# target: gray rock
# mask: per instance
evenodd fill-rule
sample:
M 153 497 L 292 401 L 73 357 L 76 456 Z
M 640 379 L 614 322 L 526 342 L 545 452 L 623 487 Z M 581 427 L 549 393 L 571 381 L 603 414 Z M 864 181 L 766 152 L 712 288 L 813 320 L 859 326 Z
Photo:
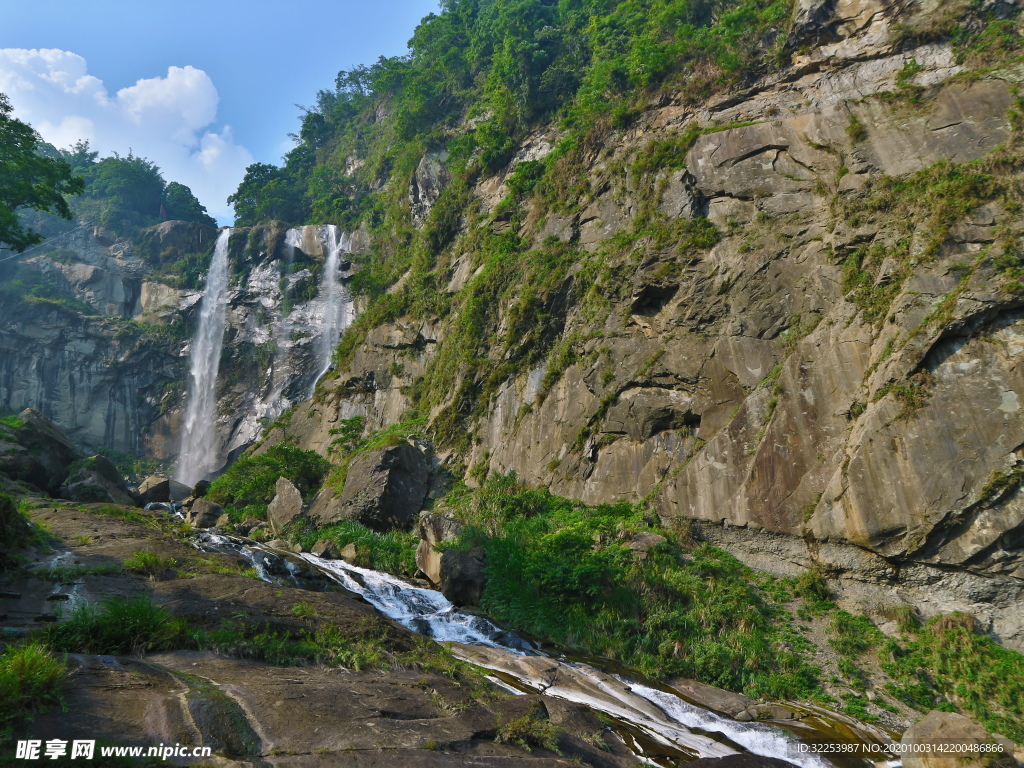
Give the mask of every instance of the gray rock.
M 265 522 L 259 520 L 253 517 L 245 517 L 243 521 L 235 526 L 236 531 L 245 536 L 255 529 L 268 526 Z
M 206 496 L 209 491 L 211 484 L 211 482 L 207 480 L 200 480 L 192 487 L 190 495 L 197 498 Z
M 218 517 L 215 526 L 217 528 L 222 529 L 226 527 L 230 524 L 230 518 L 228 514 L 224 513 Z
M 303 516 L 303 502 L 301 494 L 291 481 L 284 477 L 280 477 L 275 486 L 275 496 L 268 508 L 268 521 L 272 530 L 279 534 L 292 522 L 299 519 Z
M 278 549 L 286 550 L 290 550 L 291 546 L 289 542 L 283 539 L 273 539 L 266 542 L 266 546 Z
M 421 540 L 417 546 L 416 559 L 417 566 L 430 582 L 436 586 L 441 583 L 441 563 L 442 553 L 435 548 L 437 544 L 457 538 L 462 532 L 462 526 L 456 521 L 438 514 L 425 512 L 420 514 L 417 531 Z
M 910 749 L 902 755 L 904 768 L 1015 768 L 1014 744 L 1004 737 L 990 734 L 982 725 L 967 717 L 956 713 L 933 711 L 905 731 L 900 744 Z M 1002 747 L 1002 752 L 981 752 L 979 746 L 995 742 Z M 937 751 L 945 747 L 956 751 Z
M 136 505 L 136 498 L 131 495 L 115 466 L 103 456 L 93 456 L 74 463 L 70 468 L 70 473 L 58 492 L 61 497 L 74 501 L 92 503 L 99 502 L 126 505 Z
M 332 540 L 326 539 L 319 539 L 312 547 L 310 551 L 315 556 L 327 559 L 339 559 L 338 548 Z
M 171 501 L 170 492 L 170 480 L 167 476 L 161 475 L 150 475 L 143 480 L 139 487 L 140 502 L 144 505 L 151 503 L 161 503 Z
M 310 517 L 320 526 L 346 519 L 358 522 L 381 532 L 395 527 L 407 528 L 414 515 L 420 511 L 429 489 L 431 474 L 431 460 L 422 452 L 408 443 L 403 442 L 398 445 L 369 451 L 356 457 L 349 467 L 344 488 L 338 497 L 328 488 L 320 492 L 310 511 Z
M 412 220 L 417 225 L 422 224 L 433 205 L 450 181 L 451 177 L 446 162 L 449 154 L 445 151 L 432 151 L 425 154 L 417 166 L 410 183 L 409 198 Z
M 360 559 L 360 553 L 355 544 L 351 543 L 340 549 L 338 553 L 338 558 L 350 564 L 357 564 Z
M 0 425 L 0 471 L 13 479 L 27 482 L 48 493 L 56 494 L 66 479 L 71 465 L 82 458 L 82 454 L 59 428 L 39 411 L 30 408 L 21 412 L 17 418 L 21 425 L 15 426 Z
M 635 534 L 626 542 L 626 546 L 633 551 L 635 558 L 639 560 L 645 560 L 652 549 L 667 540 L 664 536 L 648 532 L 641 532 Z
M 448 550 L 442 553 L 440 567 L 440 590 L 445 597 L 458 606 L 472 606 L 479 605 L 486 583 L 485 565 L 486 555 L 482 547 L 477 547 L 467 551 Z
M 172 479 L 169 482 L 169 493 L 171 501 L 181 501 L 192 496 L 192 490 L 189 486 Z
M 670 682 L 670 686 L 687 699 L 704 707 L 732 717 L 736 717 L 749 707 L 754 706 L 757 702 L 741 694 L 723 690 L 694 680 L 686 679 L 678 679 Z M 744 720 L 754 719 L 748 714 Z
M 204 499 L 197 499 L 193 503 L 186 519 L 190 524 L 197 528 L 207 528 L 214 527 L 217 523 L 218 519 L 224 512 L 223 508 L 219 505 Z

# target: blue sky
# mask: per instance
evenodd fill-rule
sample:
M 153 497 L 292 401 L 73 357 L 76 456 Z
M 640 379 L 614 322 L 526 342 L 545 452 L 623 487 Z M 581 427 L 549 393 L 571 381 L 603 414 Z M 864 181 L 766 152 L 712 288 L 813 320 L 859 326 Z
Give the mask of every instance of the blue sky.
M 332 87 L 336 71 L 406 52 L 408 40 L 421 17 L 438 10 L 438 0 L 388 0 L 372 3 L 343 0 L 293 0 L 286 2 L 223 0 L 132 0 L 0 0 L 0 92 L 8 93 L 17 116 L 33 124 L 45 139 L 63 148 L 84 137 L 103 154 L 132 150 L 158 163 L 167 179 L 187 183 L 221 223 L 229 223 L 230 211 L 224 199 L 236 187 L 248 162 L 277 162 L 293 144 L 286 135 L 299 129 L 297 104 L 312 105 L 317 90 Z

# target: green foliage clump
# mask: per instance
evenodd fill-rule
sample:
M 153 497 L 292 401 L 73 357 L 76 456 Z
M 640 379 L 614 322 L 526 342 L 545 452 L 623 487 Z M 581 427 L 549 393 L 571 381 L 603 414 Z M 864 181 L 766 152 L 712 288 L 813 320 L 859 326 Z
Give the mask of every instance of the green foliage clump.
M 66 665 L 52 654 L 46 647 L 38 643 L 31 643 L 23 646 L 7 648 L 0 657 L 0 745 L 10 740 L 12 728 L 30 719 L 38 712 L 61 703 L 62 699 L 61 693 L 66 680 L 67 672 Z
M 359 565 L 409 577 L 417 575 L 416 556 L 418 540 L 413 533 L 392 530 L 385 533 L 380 533 L 358 523 L 350 521 L 343 521 L 314 531 L 305 531 L 298 536 L 298 540 L 308 551 L 318 540 L 326 539 L 334 542 L 339 549 L 351 544 L 355 545 L 360 560 Z
M 642 561 L 629 546 L 633 536 L 656 531 L 638 510 L 625 504 L 590 507 L 519 485 L 513 475 L 491 477 L 479 491 L 458 490 L 445 500 L 446 510 L 468 526 L 458 546 L 482 545 L 487 553 L 487 583 L 481 606 L 497 619 L 517 629 L 600 656 L 615 659 L 657 679 L 682 675 L 757 697 L 806 698 L 820 695 L 815 669 L 798 649 L 801 641 L 787 627 L 790 619 L 772 599 L 773 590 L 761 587 L 752 572 L 729 554 L 704 544 L 688 552 L 670 540 L 654 546 Z M 784 638 L 793 646 L 791 651 L 778 643 Z
M 116 597 L 105 601 L 98 606 L 81 605 L 75 608 L 67 619 L 47 627 L 40 636 L 52 650 L 74 653 L 132 655 L 189 647 L 184 620 L 173 617 L 147 597 L 132 598 Z
M 896 681 L 889 686 L 890 692 L 905 703 L 922 711 L 933 709 L 959 709 L 975 718 L 993 732 L 1002 734 L 1019 743 L 1024 741 L 1024 655 L 1002 647 L 978 632 L 976 622 L 968 616 L 954 614 L 934 619 L 918 631 L 917 636 L 904 646 L 895 641 L 889 641 L 881 649 L 883 671 Z
M 140 550 L 123 561 L 123 566 L 126 571 L 148 576 L 152 578 L 158 576 L 177 565 L 177 561 L 172 557 L 162 557 L 150 551 Z
M 0 493 L 0 541 L 4 542 L 0 550 L 0 574 L 19 563 L 21 559 L 18 554 L 18 550 L 36 540 L 37 536 L 29 522 L 19 508 L 13 497 L 5 493 Z
M 319 487 L 330 468 L 329 462 L 315 452 L 299 448 L 289 443 L 279 443 L 258 454 L 249 453 L 240 458 L 223 475 L 213 482 L 207 496 L 211 501 L 223 505 L 236 522 L 246 515 L 265 517 L 267 506 L 274 496 L 276 481 L 283 476 L 293 483 L 307 502 Z
M 538 705 L 519 717 L 511 719 L 499 725 L 495 738 L 496 743 L 511 743 L 528 750 L 532 747 L 536 747 L 561 754 L 558 744 L 561 730 L 545 716 Z
M 82 191 L 83 182 L 72 175 L 72 168 L 61 158 L 48 156 L 40 151 L 42 143 L 32 127 L 12 116 L 13 108 L 6 95 L 0 93 L 0 252 L 10 250 L 20 252 L 43 239 L 40 234 L 26 227 L 17 214 L 23 209 L 51 213 L 63 219 L 71 219 L 73 214 L 65 196 Z

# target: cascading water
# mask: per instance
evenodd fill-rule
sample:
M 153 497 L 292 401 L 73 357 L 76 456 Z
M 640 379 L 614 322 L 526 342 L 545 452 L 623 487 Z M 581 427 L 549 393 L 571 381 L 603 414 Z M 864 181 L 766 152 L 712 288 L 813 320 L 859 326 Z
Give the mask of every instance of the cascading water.
M 392 575 L 306 554 L 277 551 L 244 539 L 203 532 L 195 541 L 198 548 L 239 555 L 250 561 L 264 580 L 277 581 L 283 578 L 307 589 L 319 578 L 332 581 L 359 595 L 385 615 L 416 632 L 450 644 L 454 655 L 503 676 L 495 681 L 507 688 L 510 681 L 520 688 L 584 704 L 643 734 L 652 744 L 662 745 L 685 760 L 701 757 L 718 757 L 745 751 L 768 757 L 781 757 L 803 768 L 827 768 L 831 763 L 801 748 L 799 739 L 766 725 L 737 722 L 692 704 L 672 694 L 596 668 L 586 663 L 548 657 L 535 645 L 477 615 L 458 609 L 437 591 L 416 587 Z M 654 765 L 676 765 L 674 757 L 666 760 L 644 755 L 645 749 L 634 739 L 631 746 L 641 760 Z M 878 736 L 859 735 L 865 741 L 884 744 Z
M 327 254 L 320 292 L 324 303 L 324 319 L 322 329 L 316 344 L 317 373 L 309 392 L 311 398 L 317 383 L 330 368 L 332 355 L 339 341 L 341 334 L 352 320 L 353 310 L 352 302 L 347 288 L 339 278 L 341 255 L 348 250 L 350 239 L 348 234 L 340 232 L 335 225 L 326 225 L 322 233 L 323 244 Z
M 224 228 L 218 236 L 200 304 L 199 323 L 190 348 L 190 372 L 185 419 L 176 477 L 181 482 L 191 485 L 215 469 L 216 407 L 216 387 L 226 323 L 228 275 L 228 247 L 232 229 Z

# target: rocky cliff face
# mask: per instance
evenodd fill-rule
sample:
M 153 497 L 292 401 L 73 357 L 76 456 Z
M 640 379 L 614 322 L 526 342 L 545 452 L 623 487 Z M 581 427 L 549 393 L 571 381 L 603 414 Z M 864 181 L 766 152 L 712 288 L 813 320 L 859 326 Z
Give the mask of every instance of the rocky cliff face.
M 940 30 L 968 6 L 872 0 L 800 2 L 787 45 L 796 52 L 787 72 L 695 108 L 671 97 L 652 103 L 615 145 L 595 148 L 590 156 L 590 191 L 573 211 L 546 210 L 536 202 L 518 231 L 538 246 L 564 240 L 600 260 L 602 279 L 574 269 L 547 297 L 558 341 L 543 360 L 505 372 L 503 349 L 480 350 L 505 377 L 476 404 L 468 443 L 448 456 L 461 466 L 516 472 L 526 481 L 587 502 L 645 499 L 666 520 L 691 520 L 699 533 L 766 571 L 789 573 L 816 566 L 835 581 L 849 605 L 915 602 L 926 612 L 969 610 L 1008 646 L 1024 649 L 1024 504 L 1019 489 L 1022 477 L 1024 301 L 1017 278 L 1020 220 L 1017 88 L 1024 75 L 1019 66 L 979 67 L 976 52 L 956 49 Z M 432 370 L 459 320 L 420 315 L 371 328 L 339 373 L 295 413 L 285 431 L 325 454 L 339 420 L 362 414 L 371 428 L 398 421 L 414 403 L 416 379 Z M 505 173 L 476 184 L 476 203 L 495 229 L 509 226 L 498 207 L 517 162 L 545 156 L 559 137 L 551 129 L 529 138 Z M 652 211 L 670 223 L 710 221 L 718 235 L 702 248 L 621 236 Z M 419 221 L 446 179 L 437 153 L 424 157 L 410 186 L 411 213 Z M 446 293 L 464 296 L 484 268 L 453 248 L 437 271 Z M 988 2 L 986 19 L 1016 16 L 1013 4 Z M 667 148 L 672 160 L 652 169 L 643 159 Z M 511 304 L 500 308 L 503 330 L 515 322 Z M 450 400 L 434 404 L 429 416 L 440 419 Z
M 171 463 L 178 453 L 188 370 L 189 341 L 194 328 L 201 291 L 201 278 L 190 283 L 180 275 L 183 262 L 206 262 L 216 233 L 201 225 L 169 221 L 131 241 L 102 229 L 82 228 L 23 259 L 73 301 L 34 298 L 0 309 L 0 411 L 15 413 L 33 407 L 50 418 L 86 450 L 112 450 Z M 317 371 L 315 341 L 325 318 L 319 283 L 326 254 L 319 227 L 290 230 L 272 226 L 235 231 L 231 241 L 231 280 L 225 349 L 218 386 L 219 452 L 225 462 L 255 440 L 264 426 L 293 403 L 308 397 Z M 349 249 L 365 248 L 365 237 L 355 236 Z

